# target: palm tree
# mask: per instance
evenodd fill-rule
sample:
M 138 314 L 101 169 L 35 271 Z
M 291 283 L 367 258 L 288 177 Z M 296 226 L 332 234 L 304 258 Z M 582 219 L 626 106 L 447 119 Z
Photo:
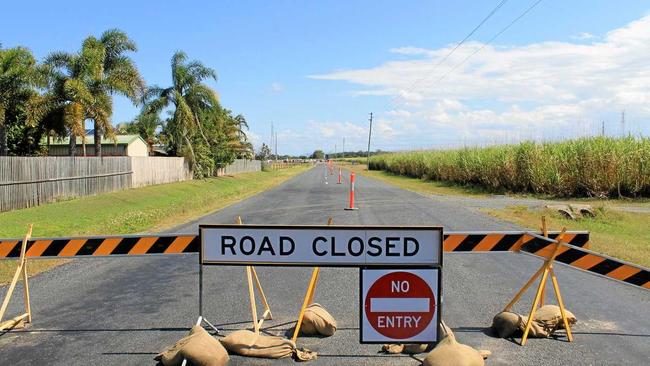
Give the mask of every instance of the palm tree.
M 85 122 L 88 118 L 94 122 L 94 133 L 95 155 L 101 156 L 101 136 L 113 137 L 114 133 L 110 120 L 112 113 L 112 94 L 117 93 L 122 94 L 137 104 L 143 95 L 144 83 L 133 63 L 129 58 L 123 55 L 124 52 L 135 50 L 135 44 L 122 32 L 118 30 L 105 31 L 100 40 L 90 36 L 85 39 L 79 52 L 74 54 L 59 52 L 51 53 L 44 62 L 52 68 L 49 95 L 50 111 L 57 111 L 70 133 L 70 156 L 76 155 L 76 136 L 82 136 L 84 144 L 84 157 L 85 155 Z
M 148 90 L 147 97 L 150 101 L 146 109 L 146 113 L 159 113 L 168 106 L 173 105 L 173 116 L 167 126 L 174 144 L 177 154 L 183 155 L 186 147 L 193 162 L 197 160 L 191 141 L 196 134 L 210 147 L 210 142 L 204 133 L 202 123 L 199 117 L 203 111 L 207 111 L 219 108 L 219 104 L 216 92 L 202 82 L 207 79 L 217 79 L 216 72 L 210 68 L 197 61 L 188 61 L 187 56 L 183 51 L 177 51 L 173 56 L 171 62 L 173 85 L 167 88 L 153 87 Z
M 38 95 L 35 88 L 43 85 L 43 79 L 41 71 L 37 65 L 35 59 L 32 54 L 28 49 L 21 47 L 14 47 L 16 48 L 4 49 L 0 48 L 0 156 L 8 156 L 6 112 L 11 108 L 15 109 L 17 105 L 22 105 L 29 109 L 30 104 Z
M 163 126 L 163 122 L 158 114 L 152 113 L 141 113 L 131 122 L 119 125 L 118 128 L 123 132 L 130 134 L 139 134 L 144 139 L 148 146 L 149 155 L 153 155 L 153 147 L 157 139 L 158 128 Z
M 50 88 L 48 95 L 50 96 L 50 110 L 55 110 L 63 119 L 63 123 L 70 132 L 70 145 L 69 150 L 70 156 L 76 156 L 76 137 L 81 136 L 84 143 L 84 156 L 85 154 L 85 130 L 84 121 L 89 118 L 95 120 L 107 120 L 112 112 L 112 101 L 101 94 L 93 93 L 95 85 L 101 81 L 103 73 L 103 63 L 105 51 L 103 45 L 93 37 L 89 37 L 83 43 L 80 52 L 75 54 L 60 52 L 51 53 L 44 62 L 51 67 Z
M 102 79 L 97 82 L 93 83 L 92 92 L 97 96 L 102 96 L 102 99 L 110 99 L 110 95 L 115 94 L 120 94 L 128 98 L 137 106 L 141 100 L 144 92 L 144 82 L 132 60 L 123 54 L 129 51 L 133 52 L 137 51 L 137 46 L 123 31 L 116 29 L 112 29 L 104 32 L 99 41 L 104 49 L 103 70 Z M 110 113 L 107 118 L 93 118 L 94 126 L 94 136 L 95 154 L 101 157 L 101 136 L 114 137 L 114 130 L 109 120 Z

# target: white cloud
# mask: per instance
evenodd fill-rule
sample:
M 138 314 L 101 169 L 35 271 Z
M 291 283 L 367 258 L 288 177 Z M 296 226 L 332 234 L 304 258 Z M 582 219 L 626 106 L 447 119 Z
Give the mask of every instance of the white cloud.
M 276 93 L 278 93 L 284 91 L 284 85 L 280 83 L 275 82 L 271 84 L 271 90 Z
M 650 118 L 650 17 L 646 16 L 609 32 L 599 40 L 589 33 L 580 33 L 576 38 L 590 43 L 555 42 L 550 41 L 517 46 L 496 46 L 473 42 L 466 43 L 439 67 L 435 66 L 453 46 L 432 50 L 413 47 L 394 48 L 390 51 L 408 58 L 397 61 L 387 61 L 373 68 L 336 71 L 322 75 L 313 75 L 313 79 L 346 81 L 359 87 L 352 94 L 359 96 L 381 96 L 391 98 L 394 110 L 377 114 L 383 121 L 378 126 L 387 139 L 386 144 L 404 145 L 409 140 L 435 143 L 446 139 L 458 142 L 467 137 L 480 141 L 501 136 L 511 138 L 560 137 L 581 129 L 575 126 L 592 122 L 599 124 L 604 115 L 617 113 L 624 108 L 638 119 Z M 483 49 L 461 66 L 456 66 L 479 48 Z
M 590 33 L 586 32 L 581 32 L 577 34 L 570 37 L 573 39 L 578 40 L 589 40 L 597 38 L 596 36 Z

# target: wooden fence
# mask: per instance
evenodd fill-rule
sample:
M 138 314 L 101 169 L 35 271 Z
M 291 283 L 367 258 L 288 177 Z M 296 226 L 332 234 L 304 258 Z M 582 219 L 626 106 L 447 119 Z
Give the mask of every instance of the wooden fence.
M 191 179 L 191 173 L 184 158 L 148 157 L 0 157 L 0 212 L 36 206 L 54 201 L 127 189 L 147 185 L 165 183 Z
M 241 173 L 254 172 L 261 171 L 261 161 L 257 160 L 236 159 L 233 163 L 217 171 L 217 176 L 229 175 L 233 175 Z

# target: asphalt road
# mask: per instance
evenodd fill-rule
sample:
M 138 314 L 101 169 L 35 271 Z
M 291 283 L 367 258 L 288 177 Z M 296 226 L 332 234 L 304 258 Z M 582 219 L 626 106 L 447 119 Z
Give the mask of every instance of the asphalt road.
M 0 336 L 0 365 L 154 365 L 153 355 L 184 335 L 197 317 L 198 259 L 196 255 L 78 259 L 32 279 L 30 285 L 34 323 L 24 331 L 13 331 Z M 480 349 L 492 350 L 487 365 L 650 365 L 650 292 L 559 265 L 556 269 L 566 305 L 579 318 L 574 330 L 575 343 L 569 343 L 562 337 L 555 339 L 531 339 L 525 347 L 491 336 L 486 330 L 492 319 L 542 262 L 527 254 L 491 253 L 487 254 L 446 254 L 443 273 L 444 319 L 454 330 L 459 341 Z M 503 230 L 515 227 L 481 214 L 447 198 L 443 200 L 412 193 L 361 177 L 357 181 L 358 211 L 343 211 L 347 198 L 347 184 L 337 185 L 334 176 L 327 176 L 324 167 L 318 166 L 276 188 L 172 230 L 176 232 L 196 232 L 198 223 L 232 223 L 239 214 L 246 224 L 324 224 L 329 216 L 338 224 L 416 224 L 442 225 L 448 230 Z M 418 365 L 424 355 L 409 356 L 381 355 L 377 345 L 359 345 L 358 340 L 358 269 L 323 268 L 314 301 L 324 305 L 337 319 L 339 327 L 335 335 L 329 338 L 301 337 L 297 344 L 319 352 L 318 359 L 309 363 L 315 365 Z M 225 333 L 251 326 L 243 267 L 205 267 L 205 315 Z M 310 274 L 309 268 L 257 268 L 275 318 L 264 324 L 264 331 L 271 334 L 284 334 L 290 331 L 297 316 Z M 293 364 L 291 359 L 273 361 L 232 356 L 231 365 Z M 514 310 L 526 313 L 532 300 L 530 293 Z M 22 302 L 16 301 L 10 305 L 9 315 L 18 313 Z

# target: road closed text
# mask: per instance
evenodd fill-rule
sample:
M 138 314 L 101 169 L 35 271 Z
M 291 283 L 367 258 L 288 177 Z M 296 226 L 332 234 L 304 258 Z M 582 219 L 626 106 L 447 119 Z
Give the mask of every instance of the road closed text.
M 358 265 L 416 263 L 429 265 L 438 264 L 439 260 L 442 235 L 440 229 L 410 228 L 378 228 L 356 229 L 326 226 L 322 227 L 288 228 L 249 226 L 201 226 L 203 261 L 219 263 L 304 264 Z

